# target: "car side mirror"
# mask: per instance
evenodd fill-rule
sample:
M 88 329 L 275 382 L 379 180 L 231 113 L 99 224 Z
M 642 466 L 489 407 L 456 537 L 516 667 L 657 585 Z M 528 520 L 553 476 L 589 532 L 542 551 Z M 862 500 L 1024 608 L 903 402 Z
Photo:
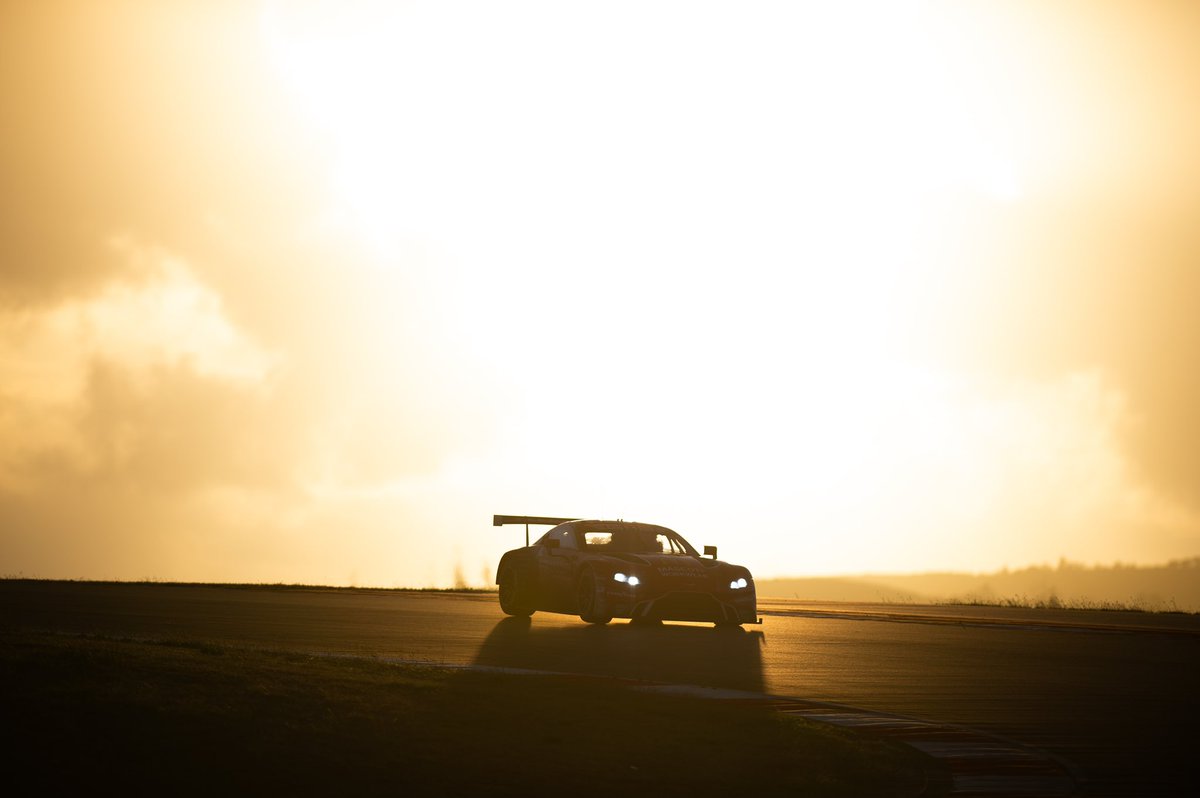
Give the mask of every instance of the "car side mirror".
M 703 551 L 705 556 L 710 556 L 714 559 L 718 558 L 717 557 L 717 546 L 711 546 L 705 545 Z
M 560 541 L 557 539 L 550 539 L 543 541 L 542 545 L 548 549 L 558 549 L 560 545 Z

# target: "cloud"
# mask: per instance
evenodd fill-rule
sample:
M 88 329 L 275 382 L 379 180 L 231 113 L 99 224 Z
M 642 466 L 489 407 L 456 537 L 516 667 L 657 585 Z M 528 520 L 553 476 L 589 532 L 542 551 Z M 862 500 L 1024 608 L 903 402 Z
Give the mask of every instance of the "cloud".
M 63 298 L 51 305 L 0 313 L 0 384 L 21 396 L 41 401 L 62 402 L 79 390 L 90 360 L 112 360 L 139 369 L 187 362 L 198 374 L 238 381 L 263 381 L 275 364 L 274 358 L 233 326 L 225 314 L 220 297 L 200 282 L 187 262 L 159 248 L 142 246 L 125 237 L 113 237 L 108 247 L 93 249 L 102 258 L 113 252 L 128 266 L 89 296 Z
M 1088 551 L 1091 558 L 1151 563 L 1187 555 L 1200 541 L 1200 514 L 1144 478 L 1123 446 L 1123 433 L 1132 420 L 1126 395 L 1102 370 L 1084 370 L 1049 379 L 996 382 L 976 387 L 953 405 L 936 407 L 933 412 L 953 413 L 959 439 L 934 460 L 938 472 L 931 482 L 941 487 L 942 500 L 926 505 L 947 517 L 927 520 L 945 531 L 940 540 L 948 554 L 958 548 L 975 560 L 974 569 L 986 569 L 990 563 L 1046 562 Z M 921 457 L 906 462 L 909 468 L 921 469 Z M 920 478 L 900 476 L 901 485 Z
M 46 576 L 166 577 L 202 532 L 210 544 L 225 540 L 228 531 L 214 526 L 212 513 L 200 512 L 207 495 L 233 486 L 240 492 L 273 495 L 296 494 L 297 449 L 273 417 L 265 396 L 254 386 L 200 374 L 186 363 L 138 368 L 98 359 L 90 361 L 80 394 L 61 404 L 34 403 L 6 397 L 0 404 L 3 436 L 14 445 L 5 450 L 0 477 L 0 512 L 4 517 L 1 544 L 28 573 Z
M 1125 397 L 1127 418 L 1116 441 L 1141 477 L 1194 509 L 1200 509 L 1200 448 L 1184 442 L 1200 439 L 1200 370 L 1200 322 L 1193 297 L 1200 296 L 1200 235 L 1194 222 L 1200 207 L 1200 195 L 1193 188 L 1180 192 L 1172 188 L 1178 176 L 1170 175 L 1157 187 L 1124 180 L 1100 185 L 1090 197 L 1073 190 L 1030 199 L 1014 207 L 996 209 L 968 205 L 961 213 L 970 220 L 942 239 L 940 256 L 951 263 L 939 277 L 942 302 L 930 305 L 926 338 L 920 346 L 947 369 L 1017 380 L 1049 380 L 1098 367 Z
M 0 9 L 5 69 L 0 69 L 0 95 L 6 104 L 5 144 L 0 159 L 0 308 L 44 307 L 71 298 L 88 297 L 116 280 L 134 277 L 135 264 L 116 251 L 97 252 L 94 244 L 115 229 L 132 230 L 139 239 L 160 242 L 175 250 L 199 253 L 215 236 L 205 220 L 215 215 L 273 231 L 318 203 L 320 146 L 294 119 L 260 52 L 255 4 L 183 1 L 153 8 L 135 0 L 115 0 L 102 8 L 55 0 L 35 4 L 4 4 Z
M 226 318 L 220 297 L 205 286 L 185 260 L 164 250 L 118 236 L 107 249 L 130 266 L 88 296 L 69 295 L 54 303 L 0 313 L 0 433 L 6 444 L 0 456 L 0 512 L 5 516 L 3 547 L 36 571 L 39 563 L 58 575 L 93 572 L 115 575 L 154 575 L 180 552 L 171 542 L 206 522 L 203 515 L 188 518 L 198 499 L 215 490 L 232 487 L 241 491 L 278 494 L 296 492 L 306 439 L 295 434 L 294 418 L 278 411 L 279 356 L 262 348 Z
M 356 272 L 355 262 L 289 261 L 281 246 L 260 267 L 286 274 L 283 264 L 308 268 L 276 286 L 263 301 L 288 305 L 271 330 L 271 349 L 232 318 L 227 300 L 204 278 L 203 262 L 122 234 L 94 247 L 128 264 L 95 291 L 0 313 L 0 476 L 0 552 L 27 575 L 300 581 L 368 580 L 374 584 L 443 582 L 435 554 L 398 551 L 416 532 L 396 531 L 397 522 L 413 518 L 414 484 L 488 436 L 456 366 L 443 349 L 422 349 L 441 334 L 426 312 L 406 312 L 373 272 Z M 405 566 L 375 565 L 385 551 Z

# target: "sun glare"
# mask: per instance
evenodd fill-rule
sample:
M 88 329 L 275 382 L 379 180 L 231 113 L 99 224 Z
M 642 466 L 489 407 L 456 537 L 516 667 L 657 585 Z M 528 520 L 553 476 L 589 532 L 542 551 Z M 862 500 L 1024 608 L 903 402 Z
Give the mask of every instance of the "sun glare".
M 1003 438 L 1023 439 L 1031 420 L 1002 412 L 981 426 L 980 415 L 1005 400 L 970 393 L 969 380 L 940 373 L 920 359 L 925 321 L 944 314 L 949 288 L 977 290 L 944 243 L 966 235 L 952 220 L 1020 202 L 1068 167 L 1071 134 L 1088 109 L 1062 110 L 1041 83 L 1057 42 L 1014 11 L 923 2 L 885 3 L 864 16 L 856 5 L 783 3 L 746 6 L 666 2 L 589 6 L 555 3 L 272 3 L 260 19 L 264 45 L 301 113 L 328 141 L 331 165 L 328 219 L 369 248 L 376 269 L 419 279 L 455 357 L 471 361 L 471 372 L 506 408 L 493 453 L 523 478 L 511 491 L 571 512 L 678 514 L 719 491 L 722 504 L 786 516 L 802 503 L 806 525 L 856 535 L 861 547 L 919 566 L 897 537 L 976 523 L 997 502 L 995 483 L 1010 465 Z M 377 351 L 400 346 L 413 330 L 400 324 L 389 334 L 384 313 Z M 852 553 L 825 559 L 828 568 L 853 567 Z M 563 469 L 563 451 L 587 452 Z M 813 563 L 812 550 L 791 553 Z
M 263 36 L 280 73 L 309 119 L 327 133 L 333 154 L 333 216 L 374 246 L 381 261 L 412 240 L 435 247 L 450 313 L 486 358 L 516 372 L 601 358 L 587 373 L 635 380 L 661 371 L 658 355 L 642 348 L 650 333 L 687 329 L 683 361 L 708 360 L 715 349 L 770 361 L 794 351 L 794 340 L 766 342 L 756 335 L 766 315 L 791 316 L 803 333 L 820 335 L 838 358 L 861 356 L 893 331 L 890 285 L 908 270 L 928 207 L 963 189 L 1009 200 L 1019 195 L 1018 170 L 990 124 L 986 134 L 957 109 L 963 88 L 949 82 L 937 58 L 943 36 L 922 3 L 890 4 L 866 22 L 851 8 L 772 5 L 769 13 L 685 3 L 646 3 L 636 30 L 600 10 L 540 3 L 405 6 L 271 3 L 262 14 Z M 581 323 L 547 337 L 546 322 L 567 307 Z M 746 283 L 755 296 L 738 298 Z
M 301 110 L 329 138 L 334 167 L 331 215 L 371 245 L 382 264 L 414 240 L 432 248 L 440 314 L 472 355 L 492 368 L 514 405 L 503 444 L 553 494 L 614 510 L 693 496 L 700 485 L 724 483 L 747 503 L 785 496 L 804 485 L 833 516 L 863 498 L 864 467 L 896 434 L 873 400 L 886 395 L 919 406 L 928 375 L 899 361 L 911 323 L 939 298 L 933 276 L 922 291 L 909 291 L 930 210 L 967 191 L 1002 202 L 1019 197 L 1018 168 L 1004 146 L 1003 111 L 991 110 L 985 131 L 961 108 L 964 90 L 938 61 L 950 37 L 922 3 L 888 4 L 866 21 L 852 7 L 781 4 L 765 12 L 686 3 L 647 3 L 636 30 L 598 9 L 556 4 L 472 4 L 468 12 L 435 3 L 383 10 L 373 5 L 271 3 L 261 18 L 264 41 Z M 746 462 L 788 484 L 738 483 Z M 563 448 L 591 453 L 565 472 L 552 465 Z M 928 439 L 953 438 L 925 413 Z M 720 420 L 734 407 L 747 407 L 731 423 Z
M 494 512 L 637 519 L 669 525 L 766 577 L 890 570 L 987 569 L 1051 561 L 1152 563 L 1196 554 L 1200 451 L 1178 443 L 1200 434 L 1195 318 L 1200 121 L 1200 5 L 973 0 L 754 0 L 246 0 L 0 4 L 0 91 L 9 101 L 0 166 L 10 200 L 0 215 L 0 544 L 14 570 L 37 576 L 296 581 L 418 586 L 489 582 L 511 538 L 487 524 Z

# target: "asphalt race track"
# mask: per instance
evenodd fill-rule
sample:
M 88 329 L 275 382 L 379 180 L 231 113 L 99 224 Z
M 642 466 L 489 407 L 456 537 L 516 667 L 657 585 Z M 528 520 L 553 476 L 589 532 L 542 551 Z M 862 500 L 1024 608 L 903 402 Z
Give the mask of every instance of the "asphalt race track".
M 13 581 L 0 581 L 0 628 L 25 628 L 155 639 L 202 640 L 269 648 L 567 672 L 758 691 L 971 727 L 1059 757 L 1071 766 L 1081 795 L 1140 796 L 1200 794 L 1200 723 L 1200 616 L 968 607 L 833 604 L 761 599 L 762 624 L 739 632 L 695 624 L 637 628 L 621 622 L 593 628 L 572 617 L 538 613 L 530 620 L 504 618 L 493 595 L 291 588 Z

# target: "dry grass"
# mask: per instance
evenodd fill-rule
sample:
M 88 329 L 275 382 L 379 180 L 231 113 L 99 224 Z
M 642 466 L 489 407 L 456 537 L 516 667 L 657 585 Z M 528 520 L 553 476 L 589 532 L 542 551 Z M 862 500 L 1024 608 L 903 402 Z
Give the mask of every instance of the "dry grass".
M 919 792 L 928 761 L 915 751 L 844 731 L 777 715 L 759 707 L 640 692 L 598 681 L 455 671 L 235 648 L 199 642 L 153 642 L 0 632 L 0 700 L 12 741 L 5 755 L 43 793 L 98 791 L 130 794 L 465 795 L 527 796 L 566 793 L 572 796 L 738 794 L 835 796 L 910 795 Z
M 948 606 L 989 606 L 1024 609 L 1050 609 L 1087 610 L 1119 612 L 1173 614 L 1197 614 L 1186 612 L 1178 607 L 1174 600 L 1150 602 L 1133 598 L 1128 601 L 1108 600 L 1094 600 L 1083 598 L 1061 599 L 1053 593 L 1048 596 L 1034 598 L 1024 595 L 998 598 L 970 596 L 938 602 Z

